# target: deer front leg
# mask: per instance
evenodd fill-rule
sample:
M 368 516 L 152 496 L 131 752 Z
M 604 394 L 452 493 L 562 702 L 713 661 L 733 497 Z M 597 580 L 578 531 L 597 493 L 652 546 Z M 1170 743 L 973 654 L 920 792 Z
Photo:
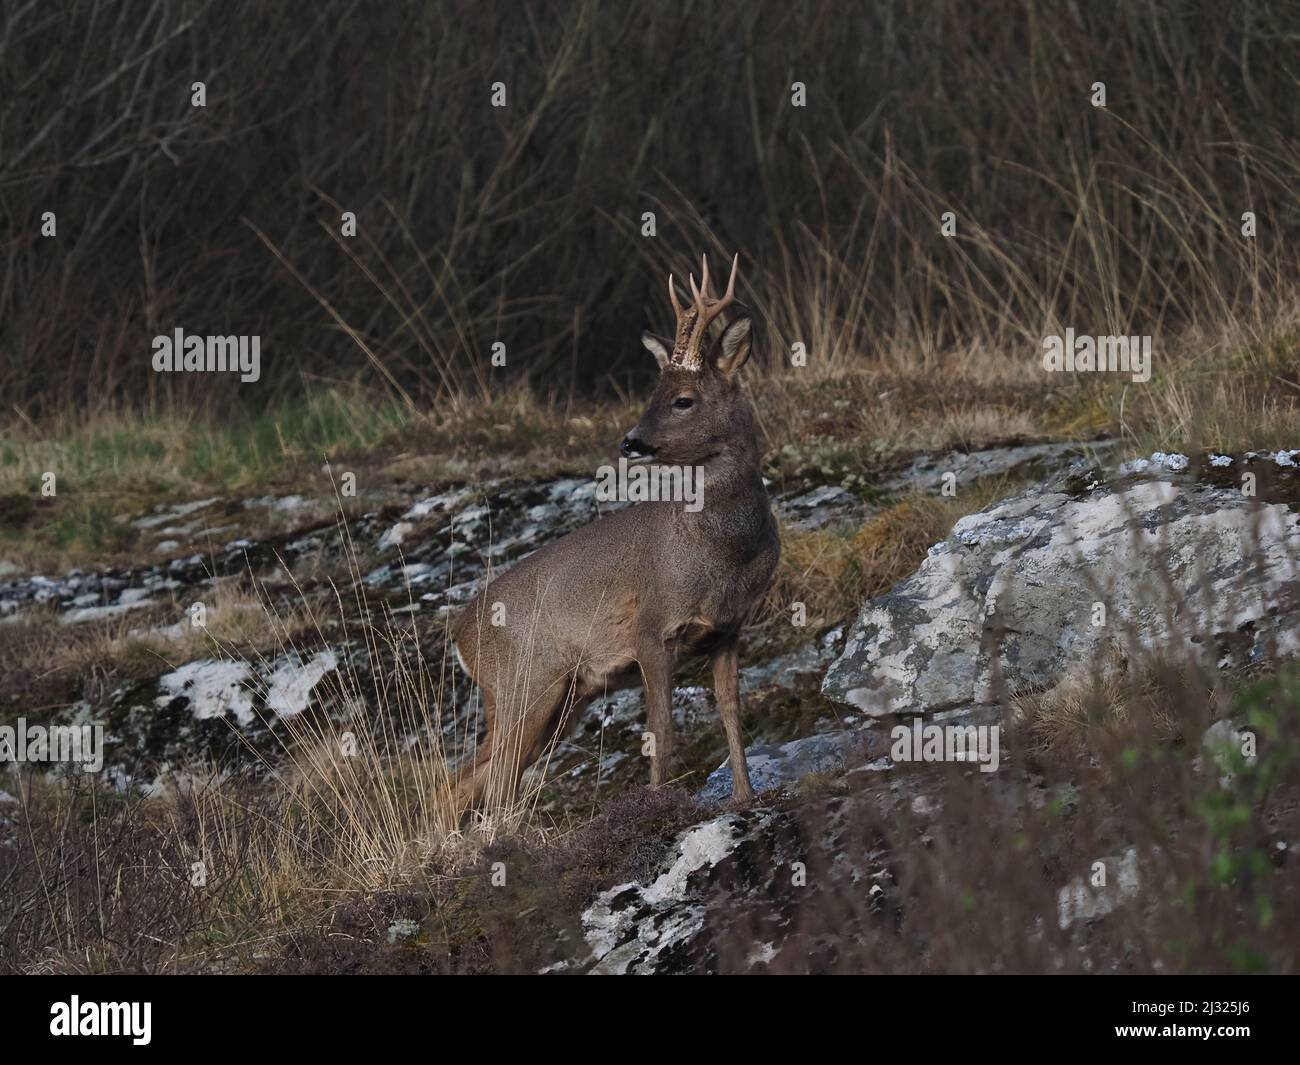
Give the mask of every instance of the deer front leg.
M 738 687 L 738 642 L 731 642 L 718 649 L 712 658 L 715 697 L 718 704 L 729 751 L 729 762 L 733 776 L 732 796 L 734 801 L 749 802 L 754 797 L 748 774 L 740 722 L 740 705 Z
M 654 746 L 651 763 L 651 788 L 658 788 L 664 785 L 668 776 L 674 736 L 671 709 L 672 681 L 674 658 L 671 651 L 661 643 L 649 643 L 640 650 L 638 657 L 643 678 L 647 709 L 647 725 L 654 738 Z

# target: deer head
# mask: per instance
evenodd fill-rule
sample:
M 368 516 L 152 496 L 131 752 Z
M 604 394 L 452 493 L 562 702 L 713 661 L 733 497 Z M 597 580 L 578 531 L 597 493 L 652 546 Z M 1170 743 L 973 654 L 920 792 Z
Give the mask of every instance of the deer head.
M 751 352 L 751 318 L 745 310 L 728 323 L 705 356 L 708 326 L 734 301 L 739 256 L 735 257 L 726 291 L 720 299 L 711 294 L 707 257 L 703 257 L 701 284 L 690 274 L 692 302 L 687 308 L 679 302 L 672 275 L 668 276 L 669 295 L 677 321 L 673 342 L 647 331 L 642 334 L 643 345 L 654 355 L 661 369 L 661 378 L 639 423 L 626 435 L 619 452 L 634 463 L 656 462 L 673 465 L 696 465 L 729 456 L 749 459 L 756 449 L 752 409 L 739 386 L 738 373 Z

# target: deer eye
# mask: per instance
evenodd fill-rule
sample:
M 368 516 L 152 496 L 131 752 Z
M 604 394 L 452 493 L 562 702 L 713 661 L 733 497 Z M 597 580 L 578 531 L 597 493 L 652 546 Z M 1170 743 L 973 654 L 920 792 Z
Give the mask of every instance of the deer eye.
M 679 410 L 686 410 L 693 406 L 694 402 L 694 398 L 687 396 L 678 396 L 672 403 L 673 408 Z

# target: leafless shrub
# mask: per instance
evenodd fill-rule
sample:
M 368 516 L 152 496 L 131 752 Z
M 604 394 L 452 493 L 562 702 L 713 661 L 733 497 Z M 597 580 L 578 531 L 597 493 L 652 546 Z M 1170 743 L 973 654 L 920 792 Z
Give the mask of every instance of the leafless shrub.
M 404 399 L 462 401 L 488 393 L 486 350 L 506 340 L 510 371 L 564 392 L 643 362 L 626 324 L 647 319 L 669 267 L 701 244 L 746 258 L 747 300 L 770 323 L 769 350 L 783 354 L 796 338 L 832 373 L 870 358 L 949 367 L 975 342 L 1031 350 L 1060 322 L 1119 334 L 1238 319 L 1249 331 L 1296 280 L 1297 218 L 1289 206 L 1300 175 L 1293 8 L 1093 3 L 1030 11 L 1018 2 L 902 9 L 886 3 L 845 14 L 834 4 L 751 4 L 714 12 L 705 25 L 688 9 L 572 2 L 389 4 L 379 11 L 331 0 L 310 12 L 256 1 L 177 0 L 141 11 L 115 0 L 80 0 L 52 9 L 30 2 L 8 12 L 0 43 L 0 214 L 10 238 L 0 268 L 0 353 L 9 398 L 27 412 L 83 405 L 264 403 L 309 381 L 362 377 Z M 262 335 L 268 387 L 252 390 L 147 371 L 151 337 L 180 326 L 194 332 Z M 639 236 L 645 210 L 656 211 L 658 240 Z M 1105 78 L 1107 108 L 1090 103 L 1092 79 Z M 40 236 L 43 211 L 57 213 L 58 238 Z M 340 236 L 342 211 L 357 213 L 357 237 Z M 489 106 L 492 82 L 505 82 L 508 107 Z M 807 84 L 808 107 L 791 106 L 791 82 Z M 193 82 L 206 82 L 208 106 L 190 106 Z M 1240 235 L 1244 211 L 1257 215 L 1258 237 Z M 956 236 L 938 234 L 944 211 L 957 216 Z

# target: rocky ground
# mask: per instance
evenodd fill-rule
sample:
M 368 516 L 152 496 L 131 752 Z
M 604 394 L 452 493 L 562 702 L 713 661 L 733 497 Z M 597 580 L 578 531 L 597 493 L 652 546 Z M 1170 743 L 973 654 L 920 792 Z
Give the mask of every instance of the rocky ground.
M 322 519 L 301 495 L 231 501 L 213 497 L 163 507 L 134 520 L 160 559 L 133 568 L 0 579 L 0 623 L 19 624 L 34 610 L 51 611 L 61 624 L 75 626 L 126 616 L 140 616 L 132 635 L 168 641 L 192 629 L 195 603 L 211 608 L 220 581 L 255 584 L 269 614 L 287 618 L 307 603 L 323 603 L 312 623 L 288 634 L 282 654 L 270 650 L 236 659 L 219 648 L 110 695 L 101 703 L 82 702 L 60 715 L 66 722 L 103 721 L 108 725 L 108 768 L 121 782 L 154 783 L 159 773 L 196 757 L 263 765 L 277 757 L 279 724 L 310 709 L 343 727 L 357 724 L 353 717 L 375 699 L 375 679 L 394 667 L 391 650 L 365 637 L 365 623 L 409 633 L 407 652 L 420 656 L 436 688 L 417 727 L 440 730 L 447 749 L 457 754 L 475 730 L 477 695 L 445 647 L 446 618 L 479 590 L 490 565 L 497 573 L 545 543 L 621 504 L 599 503 L 591 480 L 563 478 L 537 483 L 505 481 L 444 489 L 350 519 L 343 513 Z M 921 460 L 890 479 L 869 502 L 837 485 L 806 484 L 778 495 L 774 502 L 786 531 L 859 525 L 893 497 L 911 490 L 939 491 L 940 468 L 967 485 L 984 476 L 1039 469 L 1085 450 L 1075 445 L 1036 445 Z M 577 737 L 551 760 L 557 778 L 604 782 L 632 756 L 623 748 L 640 736 L 640 693 L 619 692 L 597 703 Z M 794 650 L 775 655 L 751 646 L 741 684 L 748 695 L 807 695 L 839 648 L 843 632 L 786 636 Z M 679 728 L 716 733 L 709 693 L 699 686 L 683 686 L 676 696 Z M 291 528 L 267 540 L 232 537 L 242 512 L 267 510 L 286 519 Z M 803 723 L 773 721 L 757 739 L 784 743 L 807 731 Z M 840 714 L 827 703 L 824 724 L 841 723 Z M 306 511 L 316 520 L 295 526 L 292 515 Z M 710 746 L 699 769 L 723 748 Z M 161 612 L 168 624 L 148 625 Z
M 890 724 L 916 716 L 947 725 L 1006 723 L 1019 693 L 1051 691 L 1102 675 L 1121 656 L 1195 657 L 1223 672 L 1293 659 L 1300 651 L 1300 451 L 1230 456 L 1157 455 L 1110 469 L 1078 460 L 1032 488 L 959 521 L 948 539 L 934 546 L 918 572 L 864 607 L 841 648 L 837 631 L 820 690 L 834 703 L 863 712 L 841 718 L 841 726 L 781 744 L 748 748 L 758 787 L 785 787 L 815 774 L 890 774 L 904 778 L 835 799 L 832 811 L 819 810 L 809 837 L 806 810 L 782 804 L 715 817 L 683 832 L 652 877 L 603 891 L 582 917 L 596 972 L 684 971 L 717 964 L 717 945 L 732 938 L 708 925 L 762 913 L 769 925 L 735 935 L 756 948 L 744 961 L 748 969 L 791 963 L 787 949 L 803 956 L 810 944 L 796 937 L 780 900 L 792 894 L 780 881 L 793 861 L 855 861 L 842 837 L 856 807 L 886 808 L 904 800 L 913 814 L 930 815 L 936 807 L 924 773 L 902 773 L 891 755 Z M 1100 857 L 1111 868 L 1111 880 L 1099 886 L 1077 876 L 1061 886 L 1057 900 L 1058 930 L 1099 918 L 1139 893 L 1138 851 L 1128 846 L 1118 855 Z M 878 911 L 894 898 L 886 852 L 861 851 L 851 879 L 866 884 L 867 911 Z M 1207 750 L 1241 739 L 1231 722 L 1221 720 L 1202 737 Z M 725 795 L 731 774 L 722 766 L 698 795 L 715 802 Z M 1024 750 L 1000 752 L 1024 784 Z M 1298 841 L 1284 836 L 1271 841 L 1275 852 L 1290 851 Z M 1242 495 L 1242 475 L 1255 478 L 1256 495 Z
M 1240 676 L 1300 654 L 1300 451 L 1153 457 L 1119 465 L 1104 443 L 1016 446 L 917 458 L 869 493 L 809 482 L 773 495 L 784 531 L 858 527 L 901 494 L 962 491 L 988 476 L 1014 474 L 1028 487 L 963 518 L 912 575 L 850 616 L 814 632 L 767 624 L 748 645 L 742 675 L 749 768 L 760 801 L 748 810 L 729 809 L 730 773 L 710 691 L 693 674 L 682 677 L 673 701 L 681 754 L 679 783 L 695 795 L 689 820 L 664 838 L 635 879 L 604 885 L 588 900 L 551 971 L 634 972 L 815 968 L 847 957 L 842 940 L 866 944 L 871 922 L 900 920 L 899 823 L 919 834 L 954 803 L 951 788 L 979 786 L 1024 826 L 1069 789 L 1045 780 L 1029 751 L 1023 716 L 1076 687 L 1145 656 L 1191 658 L 1212 670 Z M 118 789 L 158 793 L 171 777 L 207 763 L 252 779 L 275 769 L 309 720 L 319 735 L 368 730 L 403 750 L 426 744 L 457 758 L 479 734 L 477 696 L 445 645 L 445 620 L 486 578 L 603 511 L 590 480 L 562 478 L 534 484 L 508 480 L 419 491 L 376 512 L 325 517 L 303 497 L 205 498 L 159 508 L 134 520 L 155 556 L 126 569 L 0 578 L 0 626 L 20 626 L 37 616 L 71 627 L 138 617 L 135 635 L 164 643 L 191 639 L 224 587 L 250 587 L 267 614 L 287 619 L 273 643 L 247 655 L 214 641 L 151 675 L 54 713 L 57 721 L 107 726 L 106 771 Z M 642 693 L 632 689 L 597 700 L 574 734 L 531 772 L 535 816 L 571 821 L 644 784 Z M 1108 885 L 1067 877 L 1073 859 L 1061 855 L 1056 913 L 1044 913 L 1043 963 L 1063 966 L 1071 927 L 1099 920 L 1138 895 L 1148 857 L 1115 835 Z M 957 766 L 899 762 L 893 727 L 918 717 L 931 724 L 1006 728 L 996 773 L 968 753 Z M 389 680 L 395 671 L 418 675 L 425 696 L 393 715 Z M 258 541 L 239 536 L 247 512 L 275 513 L 286 531 Z M 1275 854 L 1300 846 L 1292 820 L 1273 825 Z M 856 901 L 839 926 L 822 918 L 847 885 Z M 1237 722 L 1224 720 L 1207 740 L 1238 737 Z M 5 719 L 34 710 L 13 696 Z M 819 871 L 811 887 L 798 883 L 801 869 Z M 870 830 L 892 811 L 889 829 Z

